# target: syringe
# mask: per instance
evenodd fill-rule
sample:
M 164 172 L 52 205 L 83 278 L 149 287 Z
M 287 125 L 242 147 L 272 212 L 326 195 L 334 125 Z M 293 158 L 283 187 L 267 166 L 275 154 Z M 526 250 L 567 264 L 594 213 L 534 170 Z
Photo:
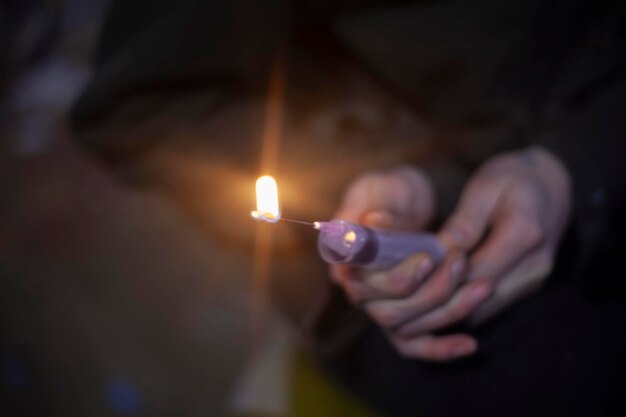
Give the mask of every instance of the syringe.
M 432 257 L 436 263 L 444 257 L 446 250 L 433 233 L 409 233 L 371 228 L 342 220 L 334 220 L 326 222 L 308 222 L 283 218 L 270 221 L 280 221 L 311 226 L 320 231 L 318 238 L 318 252 L 325 261 L 332 264 L 341 264 L 364 267 L 375 269 L 386 269 L 394 266 L 415 253 L 425 253 Z M 255 218 L 266 220 L 261 215 Z
M 312 225 L 320 231 L 318 239 L 318 250 L 322 258 L 327 262 L 333 264 L 343 264 L 378 269 L 386 269 L 394 266 L 415 253 L 425 253 L 431 256 L 436 263 L 445 256 L 445 248 L 432 233 L 408 233 L 370 228 L 342 220 L 334 220 L 329 222 L 316 222 Z

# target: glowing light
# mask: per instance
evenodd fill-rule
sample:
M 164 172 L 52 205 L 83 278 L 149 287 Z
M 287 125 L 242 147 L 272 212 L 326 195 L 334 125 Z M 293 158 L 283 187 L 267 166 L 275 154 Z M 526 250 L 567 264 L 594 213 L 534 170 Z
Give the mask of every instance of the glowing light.
M 344 240 L 351 243 L 355 242 L 357 237 L 356 233 L 353 231 L 348 231 L 344 236 Z
M 277 222 L 280 218 L 280 213 L 278 197 L 277 184 L 273 177 L 269 176 L 262 176 L 256 181 L 257 210 L 250 212 L 253 218 L 270 222 Z

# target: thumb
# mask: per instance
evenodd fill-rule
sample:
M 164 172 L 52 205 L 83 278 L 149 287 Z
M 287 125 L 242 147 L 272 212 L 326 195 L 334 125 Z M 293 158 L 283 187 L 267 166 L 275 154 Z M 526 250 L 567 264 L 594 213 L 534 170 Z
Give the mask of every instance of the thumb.
M 441 242 L 449 249 L 456 248 L 467 251 L 472 249 L 480 242 L 487 231 L 493 214 L 496 209 L 502 190 L 498 187 L 493 187 L 479 182 L 469 183 L 462 195 L 459 204 L 453 213 L 445 223 L 438 235 Z
M 434 201 L 430 184 L 423 174 L 416 169 L 402 167 L 390 171 L 380 172 L 371 172 L 361 176 L 351 184 L 346 192 L 337 216 L 350 221 L 358 221 L 374 227 L 387 228 L 420 230 L 429 221 L 434 211 Z
M 371 227 L 379 228 L 383 229 L 398 228 L 396 220 L 392 214 L 388 212 L 384 211 L 368 211 L 361 217 L 360 222 L 365 225 Z

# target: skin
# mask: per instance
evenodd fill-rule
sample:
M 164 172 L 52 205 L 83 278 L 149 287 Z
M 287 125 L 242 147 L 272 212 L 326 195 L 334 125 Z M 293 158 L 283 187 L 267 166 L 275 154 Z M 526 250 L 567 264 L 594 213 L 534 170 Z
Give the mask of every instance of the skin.
M 437 235 L 449 250 L 445 259 L 437 265 L 425 254 L 417 253 L 390 270 L 375 271 L 335 265 L 331 267 L 331 276 L 355 305 L 362 309 L 384 330 L 393 345 L 402 356 L 432 361 L 448 361 L 475 354 L 479 342 L 470 334 L 455 334 L 435 336 L 433 332 L 460 322 L 480 323 L 540 287 L 552 268 L 553 261 L 569 217 L 571 202 L 571 187 L 569 174 L 558 158 L 544 149 L 535 147 L 498 155 L 485 162 L 467 182 L 455 209 Z M 434 213 L 435 205 L 432 183 L 418 168 L 401 167 L 386 171 L 368 172 L 355 180 L 348 188 L 336 217 L 375 227 L 418 231 L 427 227 Z

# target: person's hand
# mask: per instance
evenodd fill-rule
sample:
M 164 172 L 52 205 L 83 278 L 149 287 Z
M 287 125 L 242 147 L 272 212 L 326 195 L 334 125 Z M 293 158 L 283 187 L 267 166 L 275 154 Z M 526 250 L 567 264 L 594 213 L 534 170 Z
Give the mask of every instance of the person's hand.
M 563 164 L 552 154 L 541 148 L 534 147 L 521 151 L 504 154 L 491 159 L 484 164 L 466 185 L 457 207 L 440 232 L 440 239 L 449 247 L 459 249 L 469 254 L 466 282 L 487 281 L 493 289 L 493 294 L 488 301 L 482 303 L 470 314 L 472 322 L 477 323 L 491 316 L 522 297 L 539 288 L 552 269 L 555 255 L 569 217 L 571 202 L 571 187 L 569 175 Z M 403 327 L 402 333 L 409 337 L 421 328 L 417 321 L 413 326 Z
M 357 178 L 347 187 L 341 206 L 333 217 L 374 227 L 414 231 L 422 230 L 429 224 L 434 214 L 435 208 L 434 193 L 430 180 L 418 169 L 406 166 L 396 168 L 383 171 L 368 171 Z M 377 282 L 366 282 L 361 276 L 368 271 L 341 265 L 331 265 L 330 272 L 336 283 L 344 288 L 348 297 L 357 304 L 377 293 Z M 386 288 L 381 288 L 384 295 Z
M 477 341 L 468 334 L 434 336 L 432 332 L 469 318 L 480 319 L 502 308 L 537 286 L 548 273 L 569 212 L 570 189 L 568 176 L 563 166 L 550 154 L 537 148 L 525 151 L 503 155 L 490 160 L 474 175 L 465 188 L 458 207 L 441 232 L 440 237 L 449 248 L 449 253 L 442 263 L 437 267 L 425 254 L 416 254 L 391 270 L 374 272 L 347 268 L 333 268 L 333 275 L 352 301 L 362 307 L 386 332 L 390 340 L 400 353 L 408 357 L 444 361 L 470 355 L 477 350 Z M 387 215 L 361 216 L 371 226 L 389 222 Z M 345 200 L 339 215 L 354 212 L 368 213 L 367 209 L 347 210 L 354 198 Z M 352 187 L 348 193 L 363 192 L 363 187 Z
M 339 209 L 335 214 L 336 218 L 363 223 L 374 223 L 381 227 L 416 231 L 421 230 L 429 224 L 432 219 L 435 210 L 434 191 L 431 183 L 427 176 L 419 169 L 409 166 L 399 166 L 388 170 L 370 171 L 360 175 L 348 186 Z
M 417 253 L 390 270 L 375 271 L 333 264 L 330 269 L 334 281 L 343 288 L 349 299 L 357 306 L 364 309 L 385 331 L 400 353 L 408 356 L 434 360 L 443 360 L 473 352 L 477 345 L 470 335 L 458 335 L 439 337 L 427 335 L 415 337 L 407 343 L 394 334 L 395 327 L 420 315 L 441 304 L 457 286 L 446 288 L 450 274 L 461 280 L 464 270 L 464 254 L 454 250 L 437 269 L 427 255 Z M 419 231 L 426 227 L 433 216 L 435 205 L 433 188 L 428 178 L 416 168 L 402 167 L 393 170 L 370 172 L 359 177 L 348 187 L 340 208 L 334 217 L 364 224 L 372 227 L 396 229 L 406 231 Z M 463 301 L 478 290 L 482 292 L 479 302 L 489 295 L 478 282 L 467 287 L 458 298 Z M 435 324 L 438 319 L 435 314 L 430 320 Z
M 432 332 L 462 321 L 479 322 L 539 287 L 552 268 L 553 259 L 569 215 L 571 194 L 569 177 L 564 167 L 552 154 L 538 148 L 504 154 L 488 160 L 470 179 L 464 189 L 457 207 L 438 235 L 450 251 L 444 261 L 429 277 L 420 277 L 424 283 L 410 296 L 398 301 L 386 300 L 371 302 L 367 308 L 371 315 L 384 325 L 380 318 L 393 318 L 387 322 L 389 337 L 398 350 L 406 356 L 434 360 L 450 360 L 469 355 L 477 350 L 477 341 L 468 334 L 433 336 Z

